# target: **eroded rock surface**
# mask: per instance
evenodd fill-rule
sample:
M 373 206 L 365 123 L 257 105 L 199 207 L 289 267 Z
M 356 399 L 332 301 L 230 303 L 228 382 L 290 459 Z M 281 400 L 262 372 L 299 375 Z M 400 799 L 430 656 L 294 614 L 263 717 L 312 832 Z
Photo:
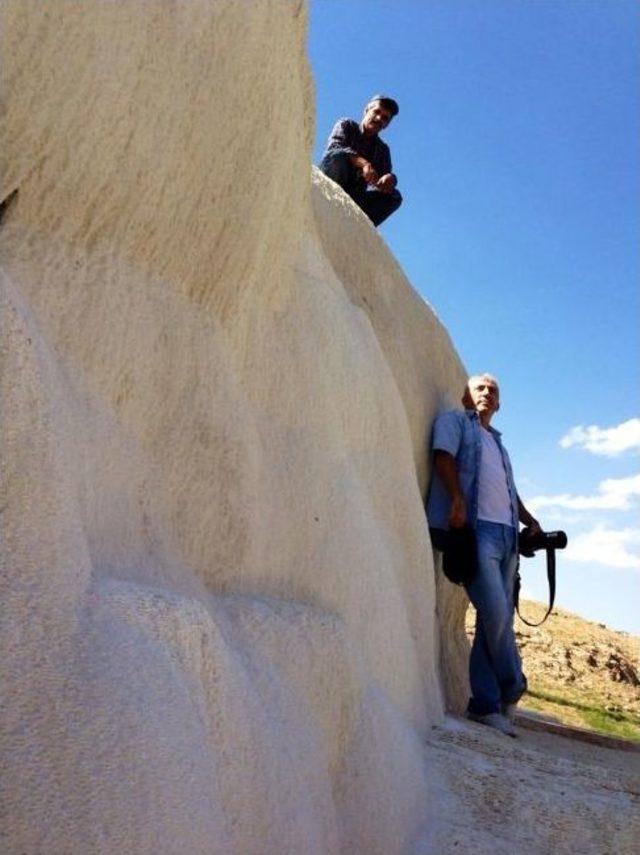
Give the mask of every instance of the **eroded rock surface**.
M 375 232 L 350 203 L 338 211 L 320 182 L 309 199 L 310 83 L 304 50 L 305 11 L 299 2 L 79 3 L 19 1 L 2 6 L 7 105 L 4 119 L 2 200 L 18 189 L 2 221 L 3 669 L 10 689 L 3 744 L 7 852 L 389 853 L 402 850 L 423 817 L 427 787 L 418 734 L 442 716 L 433 569 L 420 492 L 426 477 L 424 445 L 434 411 L 461 382 L 462 368 L 444 329 L 407 282 Z M 347 247 L 369 249 L 350 263 Z

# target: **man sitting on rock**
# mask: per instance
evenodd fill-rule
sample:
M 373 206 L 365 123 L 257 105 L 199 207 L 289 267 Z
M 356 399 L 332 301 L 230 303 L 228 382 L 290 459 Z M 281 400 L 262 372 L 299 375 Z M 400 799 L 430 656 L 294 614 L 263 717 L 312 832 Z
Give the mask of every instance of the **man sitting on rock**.
M 466 591 L 476 610 L 476 626 L 469 666 L 471 693 L 467 713 L 469 718 L 494 728 L 509 736 L 517 735 L 513 727 L 516 705 L 526 686 L 513 630 L 514 586 L 518 560 L 517 542 L 519 521 L 531 527 L 532 533 L 540 532 L 540 526 L 524 506 L 517 493 L 510 462 L 499 432 L 489 425 L 499 406 L 499 390 L 497 382 L 490 374 L 470 377 L 462 399 L 465 411 L 450 411 L 439 414 L 434 425 L 432 443 L 435 469 L 427 507 L 427 514 L 435 546 L 451 544 L 454 539 L 470 533 L 472 547 L 467 562 L 476 566 L 464 579 Z
M 367 103 L 361 123 L 345 118 L 337 121 L 330 135 L 323 158 L 319 166 L 322 172 L 341 186 L 366 214 L 376 227 L 381 223 L 401 205 L 402 197 L 396 188 L 397 180 L 392 170 L 389 148 L 379 137 L 380 131 L 386 128 L 399 111 L 397 101 L 383 95 L 376 95 Z

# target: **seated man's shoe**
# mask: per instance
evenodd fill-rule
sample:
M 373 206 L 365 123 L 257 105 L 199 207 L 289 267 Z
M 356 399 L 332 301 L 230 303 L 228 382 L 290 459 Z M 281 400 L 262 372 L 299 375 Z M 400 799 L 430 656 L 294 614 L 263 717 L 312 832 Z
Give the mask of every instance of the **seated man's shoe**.
M 516 713 L 517 707 L 517 701 L 515 702 L 503 702 L 501 705 L 501 713 L 509 722 L 512 726 L 515 722 Z
M 517 734 L 513 725 L 505 716 L 499 713 L 491 713 L 483 715 L 467 712 L 467 719 L 477 722 L 497 730 L 505 735 L 516 738 Z

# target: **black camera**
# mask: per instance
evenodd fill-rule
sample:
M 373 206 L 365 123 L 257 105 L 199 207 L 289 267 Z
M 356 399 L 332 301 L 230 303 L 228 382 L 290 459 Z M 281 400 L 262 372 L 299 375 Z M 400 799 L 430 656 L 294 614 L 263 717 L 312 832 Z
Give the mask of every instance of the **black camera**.
M 514 590 L 514 603 L 520 619 L 529 626 L 540 626 L 547 618 L 551 612 L 554 604 L 556 583 L 555 574 L 555 549 L 564 549 L 567 545 L 567 536 L 565 532 L 560 530 L 548 532 L 540 530 L 533 533 L 530 527 L 526 527 L 519 533 L 518 552 L 525 557 L 533 557 L 535 552 L 542 549 L 546 550 L 547 575 L 549 586 L 549 606 L 545 615 L 539 623 L 531 623 L 520 614 L 519 607 L 520 575 L 516 573 L 516 582 Z
M 519 553 L 526 557 L 532 557 L 536 551 L 543 549 L 547 550 L 564 549 L 567 545 L 567 536 L 565 532 L 560 530 L 548 532 L 540 531 L 532 534 L 527 526 L 520 532 L 519 539 Z

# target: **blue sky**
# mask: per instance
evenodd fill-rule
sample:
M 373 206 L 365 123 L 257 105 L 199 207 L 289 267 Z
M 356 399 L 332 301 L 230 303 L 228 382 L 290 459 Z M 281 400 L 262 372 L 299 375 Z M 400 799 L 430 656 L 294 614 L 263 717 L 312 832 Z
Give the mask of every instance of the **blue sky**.
M 640 3 L 622 0 L 310 0 L 309 50 L 317 98 L 315 163 L 336 117 L 360 118 L 363 105 L 372 93 L 383 91 L 400 101 L 400 114 L 383 135 L 390 147 L 405 204 L 380 230 L 412 283 L 441 317 L 469 371 L 488 370 L 500 378 L 503 406 L 494 423 L 503 432 L 513 460 L 522 497 L 532 502 L 545 529 L 566 528 L 571 542 L 559 558 L 558 605 L 615 628 L 640 633 L 640 90 Z M 547 598 L 543 560 L 522 561 L 525 593 L 538 599 Z

